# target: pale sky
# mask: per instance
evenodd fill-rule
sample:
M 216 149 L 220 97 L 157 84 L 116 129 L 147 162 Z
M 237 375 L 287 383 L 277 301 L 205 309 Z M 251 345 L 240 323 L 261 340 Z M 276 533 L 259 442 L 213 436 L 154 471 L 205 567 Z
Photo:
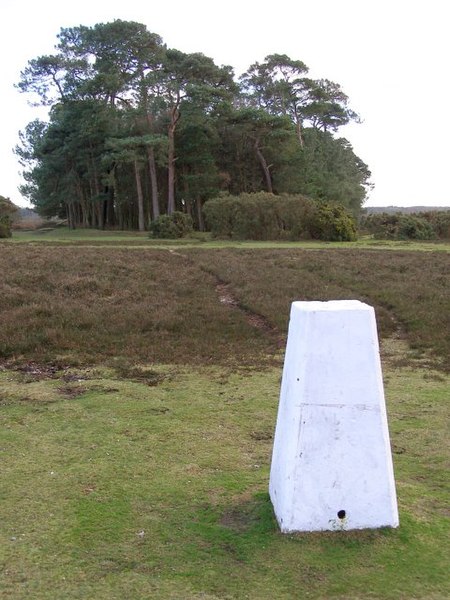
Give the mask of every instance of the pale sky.
M 2 109 L 0 113 L 0 194 L 23 206 L 28 205 L 18 192 L 20 167 L 12 151 L 18 140 L 18 131 L 24 129 L 27 123 L 44 113 L 27 105 L 27 97 L 13 88 L 29 59 L 52 53 L 60 28 L 107 22 L 117 19 L 138 21 L 145 24 L 149 30 L 160 35 L 168 46 L 187 52 L 201 52 L 213 58 L 217 64 L 231 65 L 238 76 L 253 63 L 272 53 L 286 54 L 307 64 L 312 77 L 328 78 L 340 84 L 350 99 L 350 106 L 361 115 L 364 123 L 341 128 L 339 135 L 351 141 L 357 155 L 369 165 L 375 186 L 365 206 L 450 206 L 450 186 L 448 182 L 450 123 L 448 116 L 450 92 L 450 36 L 448 32 L 450 4 L 447 0 L 281 0 L 270 2 L 259 0 L 229 0 L 219 3 L 208 0 L 172 0 L 168 2 L 151 2 L 147 0 L 76 0 L 70 3 L 47 0 L 0 0 L 0 52 L 1 59 L 0 98 Z

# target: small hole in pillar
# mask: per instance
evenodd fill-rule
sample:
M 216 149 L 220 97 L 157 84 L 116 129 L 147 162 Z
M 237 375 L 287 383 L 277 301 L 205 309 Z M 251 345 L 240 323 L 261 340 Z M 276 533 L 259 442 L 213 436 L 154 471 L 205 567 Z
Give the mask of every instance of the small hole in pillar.
M 340 519 L 344 519 L 346 516 L 346 511 L 344 510 L 339 510 L 337 513 L 338 518 Z

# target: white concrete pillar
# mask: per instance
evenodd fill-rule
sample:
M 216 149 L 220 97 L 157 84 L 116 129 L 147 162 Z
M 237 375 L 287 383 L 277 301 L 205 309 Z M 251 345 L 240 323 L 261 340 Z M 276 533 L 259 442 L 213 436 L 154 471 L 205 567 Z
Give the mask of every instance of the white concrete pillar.
M 374 309 L 358 300 L 323 302 L 296 302 L 292 304 L 271 468 L 269 490 L 276 517 L 282 532 L 375 528 L 385 526 L 398 527 L 398 513 Z

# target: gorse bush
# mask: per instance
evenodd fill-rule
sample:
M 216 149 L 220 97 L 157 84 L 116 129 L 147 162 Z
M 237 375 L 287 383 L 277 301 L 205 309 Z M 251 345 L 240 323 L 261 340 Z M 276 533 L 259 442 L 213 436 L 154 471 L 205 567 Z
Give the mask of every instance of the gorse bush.
M 406 240 L 429 240 L 438 237 L 431 221 L 419 213 L 408 214 L 397 212 L 399 213 L 387 213 L 371 214 L 361 220 L 361 227 L 373 235 L 378 239 Z
M 164 239 L 175 239 L 184 237 L 193 232 L 193 223 L 190 215 L 177 211 L 176 211 L 169 215 L 162 215 L 150 223 L 150 236 L 155 238 Z
M 320 204 L 300 195 L 284 195 L 278 196 L 268 193 L 261 192 L 252 194 L 244 193 L 237 196 L 223 195 L 205 202 L 204 211 L 206 223 L 214 237 L 237 239 L 268 240 L 283 240 L 318 239 L 334 241 L 350 241 L 356 239 L 356 229 L 354 220 L 342 206 L 333 204 Z

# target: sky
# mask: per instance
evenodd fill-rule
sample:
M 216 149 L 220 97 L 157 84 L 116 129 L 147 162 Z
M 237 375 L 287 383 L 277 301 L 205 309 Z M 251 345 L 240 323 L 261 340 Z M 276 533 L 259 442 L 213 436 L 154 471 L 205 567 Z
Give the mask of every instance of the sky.
M 177 0 L 154 2 L 147 0 L 78 0 L 71 2 L 44 0 L 0 0 L 0 46 L 1 66 L 0 91 L 0 193 L 22 207 L 29 205 L 17 189 L 21 182 L 20 167 L 12 150 L 18 142 L 18 133 L 34 118 L 46 116 L 44 109 L 30 107 L 26 96 L 14 87 L 29 60 L 53 52 L 60 28 L 109 22 L 117 19 L 137 21 L 146 25 L 149 31 L 159 34 L 167 45 L 185 52 L 203 52 L 218 64 L 232 65 L 237 76 L 246 71 L 251 64 L 272 53 L 285 54 L 306 64 L 313 78 L 327 78 L 340 84 L 350 100 L 350 106 L 362 117 L 362 123 L 349 125 L 339 130 L 339 135 L 350 140 L 356 154 L 370 167 L 373 186 L 365 206 L 450 206 L 450 186 L 447 179 L 449 157 L 450 123 L 448 116 L 450 92 L 450 37 L 448 33 L 449 0 L 278 0 L 272 3 L 261 0 L 229 0 L 219 3 L 208 0 Z

